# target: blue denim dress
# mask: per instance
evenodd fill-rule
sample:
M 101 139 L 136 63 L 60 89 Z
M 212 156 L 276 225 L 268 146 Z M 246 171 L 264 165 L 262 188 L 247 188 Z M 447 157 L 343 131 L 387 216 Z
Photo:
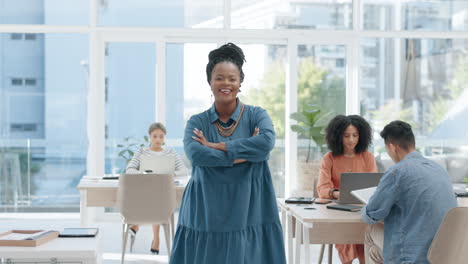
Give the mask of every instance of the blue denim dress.
M 214 123 L 219 121 L 214 105 L 208 110 L 192 117 L 188 122 L 185 130 L 184 143 L 185 152 L 193 166 L 192 177 L 185 190 L 180 211 L 178 224 L 172 249 L 170 264 L 240 264 L 244 263 L 267 264 L 285 264 L 284 242 L 268 162 L 270 152 L 274 146 L 275 134 L 271 120 L 265 110 L 239 103 L 228 124 L 238 122 L 238 126 L 231 136 L 221 136 Z M 202 130 L 208 142 L 225 142 L 227 151 L 216 150 L 205 146 L 192 139 L 194 128 Z M 234 159 L 244 159 L 248 162 L 234 164 Z M 252 136 L 256 127 L 260 128 L 260 134 Z

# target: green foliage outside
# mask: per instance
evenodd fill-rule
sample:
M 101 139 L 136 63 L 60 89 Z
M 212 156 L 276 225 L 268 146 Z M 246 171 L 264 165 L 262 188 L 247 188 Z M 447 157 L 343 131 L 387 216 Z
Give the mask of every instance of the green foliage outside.
M 305 58 L 300 62 L 299 67 L 298 85 L 297 89 L 298 107 L 299 112 L 308 108 L 311 104 L 316 105 L 324 112 L 330 112 L 330 115 L 341 113 L 345 113 L 345 82 L 343 78 L 331 76 L 326 70 L 314 64 L 312 58 Z M 278 138 L 283 138 L 285 133 L 285 94 L 286 78 L 284 62 L 277 61 L 272 63 L 266 71 L 259 86 L 255 88 L 249 89 L 248 93 L 241 97 L 242 101 L 248 104 L 260 106 L 267 110 L 274 124 L 276 133 Z M 308 135 L 302 135 L 299 137 L 308 139 Z

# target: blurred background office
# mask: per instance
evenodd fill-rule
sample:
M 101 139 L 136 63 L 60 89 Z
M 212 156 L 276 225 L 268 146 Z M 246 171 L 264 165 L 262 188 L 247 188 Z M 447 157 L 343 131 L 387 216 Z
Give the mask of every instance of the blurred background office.
M 245 65 L 246 78 L 242 88 L 241 101 L 266 108 L 274 123 L 277 134 L 276 146 L 271 155 L 270 165 L 277 197 L 286 196 L 301 184 L 302 167 L 310 167 L 319 160 L 326 149 L 289 129 L 296 121 L 289 115 L 308 109 L 310 104 L 316 105 L 324 114 L 360 114 L 369 121 L 375 132 L 373 151 L 382 171 L 391 164 L 378 133 L 390 120 L 401 119 L 413 124 L 419 151 L 436 160 L 448 170 L 453 182 L 461 183 L 468 174 L 468 110 L 466 102 L 468 98 L 468 1 L 438 0 L 425 1 L 415 0 L 175 0 L 171 1 L 153 0 L 0 0 L 0 212 L 79 212 L 79 195 L 76 185 L 83 176 L 123 172 L 130 153 L 143 143 L 147 124 L 157 121 L 165 123 L 170 132 L 165 143 L 183 157 L 182 135 L 187 119 L 192 115 L 210 107 L 212 101 L 204 70 L 209 50 L 229 41 L 239 44 L 249 59 Z

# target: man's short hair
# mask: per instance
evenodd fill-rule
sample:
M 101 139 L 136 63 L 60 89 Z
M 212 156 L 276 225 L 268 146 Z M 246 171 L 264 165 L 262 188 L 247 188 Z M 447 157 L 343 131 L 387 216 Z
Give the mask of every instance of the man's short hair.
M 415 139 L 414 135 L 412 131 L 411 125 L 403 121 L 397 120 L 391 122 L 385 126 L 383 130 L 380 132 L 380 136 L 385 140 L 385 144 L 392 144 L 397 145 L 403 149 L 408 150 L 415 147 Z

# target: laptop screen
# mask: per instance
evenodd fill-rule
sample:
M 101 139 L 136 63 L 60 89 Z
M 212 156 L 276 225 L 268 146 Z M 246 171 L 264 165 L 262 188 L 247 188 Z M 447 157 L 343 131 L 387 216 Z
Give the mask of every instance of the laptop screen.
M 351 191 L 361 189 L 377 186 L 383 174 L 384 173 L 361 173 L 341 173 L 340 188 L 340 195 L 338 203 L 343 204 L 360 204 L 361 202 L 350 193 Z

